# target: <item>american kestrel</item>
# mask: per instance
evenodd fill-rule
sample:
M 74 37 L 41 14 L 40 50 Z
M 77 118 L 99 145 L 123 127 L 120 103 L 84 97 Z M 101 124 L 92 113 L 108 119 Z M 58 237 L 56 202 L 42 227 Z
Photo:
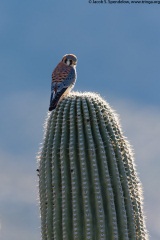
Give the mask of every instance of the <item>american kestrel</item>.
M 56 108 L 57 105 L 59 101 L 63 99 L 63 97 L 67 95 L 71 90 L 73 88 L 76 81 L 76 70 L 77 58 L 75 55 L 71 54 L 68 54 L 64 55 L 61 61 L 54 70 L 52 74 L 51 90 L 51 94 L 49 111 L 51 111 Z

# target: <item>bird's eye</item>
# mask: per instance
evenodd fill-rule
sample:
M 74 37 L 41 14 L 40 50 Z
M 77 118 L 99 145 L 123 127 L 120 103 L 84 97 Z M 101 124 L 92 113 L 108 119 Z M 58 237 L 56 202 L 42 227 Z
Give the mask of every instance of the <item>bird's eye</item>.
M 72 65 L 72 60 L 70 60 L 70 65 Z
M 65 63 L 67 63 L 67 59 L 65 59 Z

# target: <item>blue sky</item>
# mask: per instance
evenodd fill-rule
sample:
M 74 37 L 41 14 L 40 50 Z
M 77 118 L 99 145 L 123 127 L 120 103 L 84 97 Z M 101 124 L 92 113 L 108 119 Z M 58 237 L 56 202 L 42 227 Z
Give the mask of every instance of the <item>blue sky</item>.
M 138 171 L 143 185 L 145 201 L 144 206 L 147 217 L 147 227 L 153 240 L 160 240 L 160 213 L 159 209 L 160 195 L 158 191 L 160 178 L 159 173 L 159 158 L 160 112 L 159 108 L 160 102 L 160 70 L 159 66 L 160 52 L 160 9 L 158 4 L 149 5 L 141 4 L 130 5 L 120 4 L 111 5 L 107 4 L 89 4 L 87 0 L 51 1 L 52 0 L 43 1 L 39 0 L 31 1 L 6 0 L 0 2 L 0 63 L 1 69 L 0 73 L 1 81 L 0 92 L 1 96 L 0 107 L 1 111 L 0 164 L 0 190 L 1 194 L 0 201 L 0 236 L 1 240 L 33 239 L 40 240 L 40 223 L 37 197 L 38 197 L 35 156 L 42 141 L 43 125 L 48 109 L 50 93 L 51 72 L 65 53 L 75 53 L 78 58 L 76 91 L 91 91 L 100 93 L 119 114 L 124 132 L 133 146 Z

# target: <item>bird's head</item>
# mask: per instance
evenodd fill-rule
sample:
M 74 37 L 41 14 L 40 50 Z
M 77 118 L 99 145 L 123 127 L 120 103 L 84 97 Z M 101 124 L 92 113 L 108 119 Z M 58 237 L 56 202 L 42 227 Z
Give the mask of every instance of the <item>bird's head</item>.
M 62 62 L 68 66 L 76 67 L 77 61 L 77 57 L 75 55 L 71 54 L 67 54 L 63 56 L 62 61 Z

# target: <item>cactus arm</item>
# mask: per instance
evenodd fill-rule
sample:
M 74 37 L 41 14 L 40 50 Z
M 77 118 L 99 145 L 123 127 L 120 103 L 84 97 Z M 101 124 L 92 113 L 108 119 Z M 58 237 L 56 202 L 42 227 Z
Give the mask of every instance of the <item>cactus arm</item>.
M 134 160 L 128 143 L 123 135 L 118 121 L 115 114 L 108 104 L 96 94 L 88 93 L 83 94 L 78 93 L 76 94 L 71 94 L 62 100 L 54 111 L 48 114 L 43 145 L 39 159 L 39 188 L 41 219 L 41 224 L 42 240 L 125 240 L 147 240 L 148 236 L 146 230 L 142 205 L 141 188 L 134 164 Z

